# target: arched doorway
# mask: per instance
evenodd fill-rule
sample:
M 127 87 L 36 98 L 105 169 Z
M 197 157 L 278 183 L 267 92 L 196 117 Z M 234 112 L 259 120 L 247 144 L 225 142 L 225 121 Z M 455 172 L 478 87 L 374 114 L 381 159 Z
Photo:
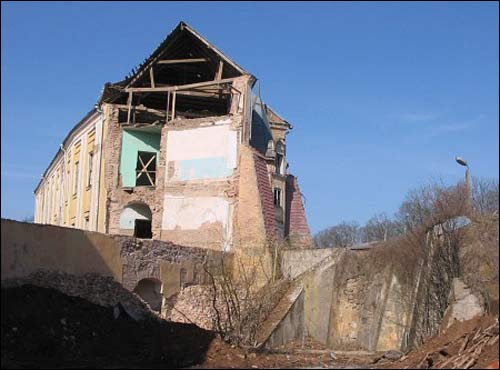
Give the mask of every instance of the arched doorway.
M 129 233 L 138 238 L 143 238 L 148 239 L 152 238 L 152 214 L 150 208 L 146 204 L 142 203 L 133 203 L 135 204 L 130 204 L 125 207 L 124 208 L 120 216 L 120 229 L 125 231 L 125 232 Z
M 140 280 L 134 290 L 134 293 L 138 294 L 141 298 L 149 304 L 152 310 L 160 312 L 162 303 L 161 286 L 161 281 L 153 278 L 146 278 L 141 280 Z

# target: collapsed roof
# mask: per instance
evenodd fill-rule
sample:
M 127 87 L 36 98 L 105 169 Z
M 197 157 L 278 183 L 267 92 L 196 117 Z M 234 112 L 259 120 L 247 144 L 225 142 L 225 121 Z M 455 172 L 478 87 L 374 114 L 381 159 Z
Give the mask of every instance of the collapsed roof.
M 205 82 L 210 82 L 216 80 L 223 81 L 244 75 L 251 76 L 252 84 L 256 82 L 256 78 L 230 59 L 193 29 L 184 22 L 180 22 L 177 26 L 160 44 L 153 53 L 121 81 L 114 83 L 106 83 L 99 102 L 124 103 L 127 97 L 126 90 L 132 88 L 157 88 L 195 84 Z M 214 89 L 208 88 L 196 95 L 201 97 L 205 91 L 205 98 L 215 100 Z M 147 94 L 150 100 L 152 91 L 140 91 Z

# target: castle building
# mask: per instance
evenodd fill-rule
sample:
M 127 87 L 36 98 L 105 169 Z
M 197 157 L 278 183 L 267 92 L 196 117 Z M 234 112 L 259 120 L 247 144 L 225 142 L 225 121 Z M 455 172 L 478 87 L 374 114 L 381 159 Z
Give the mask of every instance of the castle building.
M 182 21 L 148 58 L 120 82 L 105 84 L 97 104 L 67 135 L 35 190 L 35 222 L 101 232 L 172 241 L 185 246 L 194 246 L 226 251 L 244 250 L 249 254 L 265 245 L 280 244 L 295 248 L 310 248 L 312 243 L 297 179 L 288 172 L 286 136 L 293 127 L 261 100 L 260 96 L 252 91 L 257 79 L 225 55 L 189 26 Z

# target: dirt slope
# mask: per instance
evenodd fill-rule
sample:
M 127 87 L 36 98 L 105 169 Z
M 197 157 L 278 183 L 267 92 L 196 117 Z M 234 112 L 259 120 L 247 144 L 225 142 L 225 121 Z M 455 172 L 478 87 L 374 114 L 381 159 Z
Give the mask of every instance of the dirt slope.
M 203 361 L 207 349 L 214 337 L 213 333 L 189 324 L 178 324 L 155 319 L 140 321 L 135 321 L 123 314 L 115 320 L 112 309 L 96 305 L 78 297 L 70 297 L 55 290 L 26 285 L 19 288 L 1 289 L 1 357 L 2 367 L 88 367 L 101 366 L 110 367 L 119 366 L 125 363 L 132 368 L 136 363 L 142 366 L 171 368 L 194 365 Z

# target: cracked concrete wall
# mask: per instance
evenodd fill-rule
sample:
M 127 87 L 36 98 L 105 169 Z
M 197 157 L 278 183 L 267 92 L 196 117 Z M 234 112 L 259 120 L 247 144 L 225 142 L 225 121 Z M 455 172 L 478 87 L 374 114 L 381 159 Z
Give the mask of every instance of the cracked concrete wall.
M 307 334 L 332 348 L 340 350 L 375 350 L 382 351 L 401 348 L 410 311 L 409 307 L 403 303 L 404 290 L 401 283 L 393 272 L 389 264 L 382 267 L 374 263 L 375 256 L 372 251 L 353 251 L 341 248 L 324 250 L 291 250 L 283 252 L 282 261 L 285 274 L 300 281 L 304 287 L 304 323 Z

